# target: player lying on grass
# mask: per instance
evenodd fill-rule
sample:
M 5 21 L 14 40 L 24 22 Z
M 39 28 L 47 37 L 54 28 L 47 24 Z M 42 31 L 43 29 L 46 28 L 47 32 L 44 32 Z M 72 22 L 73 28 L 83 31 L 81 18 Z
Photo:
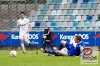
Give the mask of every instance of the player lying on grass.
M 45 50 L 41 48 L 41 51 L 45 53 L 56 55 L 67 56 L 78 56 L 82 53 L 81 52 L 85 46 L 83 41 L 82 40 L 81 36 L 77 35 L 76 35 L 74 39 L 75 40 L 73 40 L 68 43 L 67 42 L 63 40 L 61 41 L 61 45 L 60 45 L 58 50 Z

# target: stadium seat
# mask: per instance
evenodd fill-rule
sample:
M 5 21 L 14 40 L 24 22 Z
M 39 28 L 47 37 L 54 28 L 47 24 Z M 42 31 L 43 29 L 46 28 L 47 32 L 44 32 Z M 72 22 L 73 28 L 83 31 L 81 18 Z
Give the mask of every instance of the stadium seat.
M 51 4 L 51 1 L 53 0 L 45 0 L 47 1 L 46 4 Z
M 36 11 L 36 15 L 40 15 L 40 11 L 41 13 L 40 9 L 39 11 Z
M 39 5 L 39 9 L 37 10 L 42 10 L 44 5 Z
M 72 15 L 73 13 L 73 11 L 72 10 L 68 10 L 67 13 L 67 15 Z
M 62 27 L 67 27 L 67 22 L 62 22 Z
M 37 21 L 38 17 L 36 16 L 34 16 L 33 19 L 35 21 Z
M 62 2 L 62 0 L 57 0 L 57 4 L 63 3 Z
M 53 30 L 55 29 L 50 27 L 50 30 L 53 31 L 55 31 Z
M 59 8 L 60 9 L 64 9 L 64 5 L 60 5 Z
M 67 26 L 70 27 L 74 26 L 73 25 L 73 22 L 67 22 Z
M 46 22 L 46 26 L 50 27 L 51 26 L 51 22 Z
M 49 9 L 49 5 L 44 5 L 43 10 L 48 10 Z
M 47 10 L 46 13 L 46 15 L 50 15 L 51 14 L 51 10 Z
M 70 7 L 68 8 L 73 9 L 75 8 L 75 4 L 70 4 Z
M 44 31 L 44 28 L 39 28 L 36 30 L 40 31 Z
M 86 16 L 82 16 L 82 21 L 85 21 L 86 20 Z
M 68 0 L 68 3 L 72 3 L 72 0 Z
M 44 16 L 43 21 L 48 21 L 48 16 Z
M 54 6 L 54 10 L 57 9 L 59 9 L 59 4 L 55 4 Z
M 30 20 L 30 21 L 34 19 L 31 17 L 33 16 L 27 18 Z
M 66 15 L 67 11 L 68 10 L 62 10 L 62 15 Z
M 62 0 L 62 3 L 60 4 L 67 4 L 67 0 Z
M 57 15 L 56 10 L 52 10 L 51 15 Z
M 95 26 L 95 22 L 93 21 L 94 22 L 90 22 L 90 26 L 93 26 L 91 27 Z
M 88 0 L 83 0 L 83 3 L 88 3 L 90 1 Z
M 15 22 L 13 27 L 16 27 L 17 26 L 17 22 Z
M 93 27 L 89 27 L 88 29 L 89 31 L 93 31 Z
M 30 28 L 30 32 L 31 31 L 34 29 Z
M 84 13 L 82 14 L 87 15 L 89 14 L 89 10 L 84 10 Z
M 32 16 L 36 15 L 35 11 L 33 9 L 30 14 L 30 16 Z
M 81 16 L 76 16 L 76 19 L 73 21 L 81 21 Z
M 63 31 L 67 30 L 63 27 L 58 29 L 61 31 Z
M 83 15 L 83 10 L 79 10 L 78 14 L 81 15 Z
M 49 9 L 54 9 L 54 5 L 49 5 Z
M 50 16 L 49 15 L 48 20 L 54 20 L 54 16 Z
M 52 0 L 51 4 L 52 3 L 53 4 L 57 4 L 57 0 Z
M 70 20 L 70 16 L 65 16 L 65 20 L 68 21 Z
M 83 27 L 82 30 L 83 31 L 87 31 L 87 27 Z
M 34 31 L 37 31 L 39 29 L 35 27 L 31 29 Z
M 56 21 L 60 20 L 59 19 L 59 16 L 55 16 L 54 19 Z
M 99 31 L 100 29 L 98 26 L 96 27 L 94 27 L 94 31 Z
M 83 3 L 83 0 L 78 0 L 78 3 Z
M 64 21 L 65 16 L 60 16 L 59 19 L 59 21 Z
M 93 21 L 94 21 L 98 20 L 98 16 L 97 15 L 93 16 L 92 22 Z
M 51 22 L 51 26 L 54 27 L 55 26 L 56 28 L 57 24 L 56 22 Z
M 96 15 L 100 14 L 100 10 L 96 10 L 95 12 L 95 16 Z
M 79 3 L 77 3 L 75 9 L 80 9 L 81 4 Z
M 82 29 L 82 27 L 80 27 L 76 28 L 77 31 L 81 31 Z
M 97 7 L 97 9 L 100 9 L 100 2 Z
M 95 10 L 90 10 L 89 13 L 89 15 L 94 15 Z
M 84 27 L 84 22 L 79 22 L 79 27 Z
M 90 15 L 88 16 L 87 17 L 87 21 L 93 20 L 91 19 L 94 18 Z
M 67 26 L 66 31 L 70 31 L 70 28 L 68 27 Z
M 94 0 L 89 0 L 89 3 L 94 3 Z
M 62 11 L 61 10 L 57 10 L 57 15 L 61 15 Z
M 73 0 L 72 4 L 73 3 L 77 3 L 79 1 L 77 0 Z
M 61 27 L 62 26 L 62 22 L 57 22 L 57 27 Z
M 91 26 L 90 25 L 90 23 L 91 22 L 88 21 L 84 22 L 84 26 L 87 27 Z
M 86 8 L 86 4 L 81 4 L 80 9 L 85 9 Z
M 46 26 L 46 23 L 45 22 L 41 22 L 40 25 L 42 27 Z
M 38 21 L 42 21 L 43 20 L 43 16 L 38 16 Z
M 78 15 L 78 10 L 73 10 L 73 14 L 71 15 Z
M 44 16 L 46 13 L 45 9 L 44 11 L 43 9 L 40 14 L 40 15 Z
M 6 28 L 6 30 L 11 30 L 13 28 Z
M 72 21 L 76 19 L 76 16 L 70 16 L 70 21 Z
M 72 31 L 76 31 L 76 27 L 72 27 L 71 30 Z
M 35 23 L 35 27 L 40 27 L 40 22 L 36 21 Z
M 89 3 L 89 4 L 86 5 L 87 10 L 88 9 L 91 9 L 91 5 L 93 5 Z
M 66 5 L 65 3 L 64 9 L 69 9 L 70 5 L 68 2 Z
M 78 26 L 78 22 L 73 22 L 73 27 L 74 27 Z
M 31 27 L 34 27 L 35 26 L 35 22 L 31 22 Z
M 55 31 L 60 29 L 57 27 L 53 29 L 55 30 Z
M 97 4 L 92 4 L 91 7 L 91 9 L 96 9 L 97 8 Z
M 100 21 L 97 21 L 96 24 L 96 26 L 100 26 Z

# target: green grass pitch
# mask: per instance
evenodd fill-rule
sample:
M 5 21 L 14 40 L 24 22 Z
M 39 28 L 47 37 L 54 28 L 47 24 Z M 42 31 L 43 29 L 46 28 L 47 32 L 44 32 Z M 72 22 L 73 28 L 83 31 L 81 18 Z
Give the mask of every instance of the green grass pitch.
M 11 57 L 9 54 L 10 50 L 0 50 L 0 66 L 100 66 L 100 56 L 98 57 L 99 61 L 98 59 L 98 64 L 90 64 L 92 65 L 86 64 L 80 64 L 80 57 L 75 57 L 61 56 L 49 56 L 46 54 L 39 51 L 38 50 L 39 55 L 38 53 L 37 55 L 35 50 L 27 50 L 27 52 L 26 53 L 22 53 L 22 51 L 21 50 L 17 50 L 17 56 L 15 57 Z M 99 53 L 98 55 L 100 55 L 100 50 Z

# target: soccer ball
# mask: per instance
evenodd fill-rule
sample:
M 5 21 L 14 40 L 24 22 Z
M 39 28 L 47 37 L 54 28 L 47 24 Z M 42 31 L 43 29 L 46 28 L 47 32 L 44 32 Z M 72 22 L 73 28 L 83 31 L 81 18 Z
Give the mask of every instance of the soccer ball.
M 15 57 L 16 57 L 17 53 L 15 50 L 11 50 L 13 51 L 10 51 L 10 56 Z

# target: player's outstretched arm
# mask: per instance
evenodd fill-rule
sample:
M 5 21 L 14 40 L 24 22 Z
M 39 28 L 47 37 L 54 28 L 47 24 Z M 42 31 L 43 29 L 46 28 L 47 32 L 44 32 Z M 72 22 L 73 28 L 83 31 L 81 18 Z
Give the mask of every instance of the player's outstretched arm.
M 19 28 L 19 26 L 18 26 L 12 31 L 14 32 L 18 30 Z

